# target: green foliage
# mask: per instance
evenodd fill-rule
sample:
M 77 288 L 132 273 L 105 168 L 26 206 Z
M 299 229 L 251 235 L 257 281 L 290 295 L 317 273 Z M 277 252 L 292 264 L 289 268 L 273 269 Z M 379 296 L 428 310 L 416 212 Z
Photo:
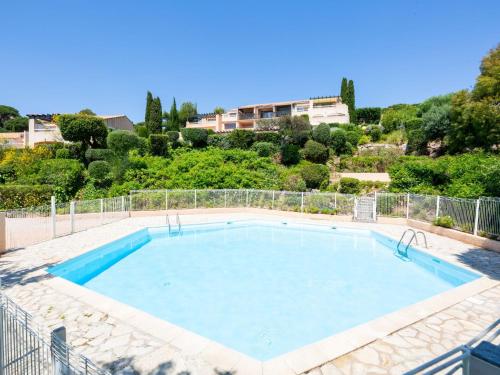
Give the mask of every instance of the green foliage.
M 222 107 L 218 106 L 216 106 L 213 111 L 215 114 L 219 114 L 220 115 L 224 113 L 225 111 L 226 110 Z
M 115 130 L 108 135 L 107 140 L 108 148 L 113 151 L 116 155 L 123 156 L 127 155 L 129 151 L 140 148 L 142 144 L 139 137 L 134 133 L 130 131 L 122 130 Z
M 148 127 L 147 129 L 146 125 L 136 125 L 134 128 L 135 131 L 139 137 L 147 138 L 149 134 L 148 131 Z
M 292 165 L 297 164 L 300 160 L 300 154 L 299 150 L 300 150 L 299 146 L 294 144 L 284 144 L 281 148 L 280 152 L 281 156 L 281 160 L 282 164 L 287 165 Z
M 87 108 L 85 108 L 81 110 L 77 113 L 81 115 L 96 116 L 96 112 L 95 114 L 91 109 Z
M 112 182 L 111 167 L 109 163 L 105 161 L 94 161 L 89 164 L 88 168 L 88 172 L 91 179 L 96 187 L 104 188 L 110 186 Z
M 252 145 L 251 150 L 255 151 L 261 157 L 267 157 L 272 155 L 278 152 L 279 151 L 278 147 L 274 144 L 269 142 L 257 142 Z
M 398 158 L 390 158 L 383 156 L 351 156 L 347 157 L 341 157 L 338 167 L 339 171 L 345 172 L 349 172 L 378 173 L 386 172 L 389 167 L 393 164 L 398 161 Z
M 434 225 L 439 226 L 446 228 L 453 228 L 454 224 L 452 217 L 448 216 L 443 216 L 441 217 L 437 217 L 433 222 Z
M 74 195 L 84 184 L 84 169 L 82 164 L 76 160 L 64 159 L 53 159 L 51 160 L 44 160 L 40 162 L 40 169 L 37 176 L 38 183 L 44 185 L 53 185 L 56 199 L 60 201 L 69 201 Z
M 3 126 L 6 131 L 15 132 L 21 132 L 27 130 L 28 130 L 29 119 L 26 117 L 16 117 L 7 120 L 3 122 Z
M 56 121 L 60 129 L 62 135 L 65 140 L 75 142 L 81 142 L 82 147 L 86 149 L 89 147 L 97 148 L 105 146 L 108 131 L 104 122 L 101 118 L 85 115 L 66 114 L 57 116 Z
M 174 143 L 178 141 L 179 139 L 179 132 L 177 131 L 167 131 L 166 134 L 168 136 L 169 142 Z
M 145 114 L 145 118 L 144 122 L 146 123 L 146 127 L 149 122 L 151 113 L 151 105 L 153 101 L 153 96 L 151 92 L 149 91 L 147 92 L 146 103 Z
M 184 141 L 191 143 L 193 147 L 198 148 L 204 147 L 207 145 L 208 133 L 206 129 L 192 128 L 182 128 L 181 133 Z
M 235 148 L 246 149 L 250 148 L 253 143 L 255 139 L 255 134 L 253 131 L 249 130 L 235 129 L 228 134 L 227 137 L 228 142 L 231 148 Z
M 179 123 L 181 127 L 185 127 L 187 120 L 197 115 L 197 106 L 195 103 L 189 102 L 185 102 L 181 104 L 178 114 L 179 122 Z
M 349 101 L 344 104 L 347 104 L 349 109 L 349 118 L 351 123 L 357 123 L 355 105 L 355 91 L 354 84 L 353 80 L 349 80 L 347 90 L 347 94 L 348 100 Z
M 448 134 L 451 126 L 451 104 L 444 104 L 439 106 L 435 105 L 431 106 L 427 111 L 423 113 L 422 118 L 422 129 L 427 140 L 432 140 L 441 139 Z
M 309 120 L 301 116 L 283 116 L 276 119 L 280 134 L 286 143 L 293 143 L 302 147 L 309 138 L 311 130 L 311 126 Z
M 401 145 L 407 141 L 407 139 L 405 131 L 401 129 L 397 130 L 395 130 L 387 134 L 383 134 L 382 138 L 381 139 L 384 143 L 396 145 L 398 146 Z
M 169 136 L 167 135 L 153 134 L 149 136 L 149 143 L 150 153 L 155 156 L 161 156 L 165 157 L 168 156 L 168 148 Z
M 367 134 L 370 138 L 372 142 L 377 142 L 381 139 L 382 133 L 382 132 L 379 126 L 374 125 L 367 127 Z
M 328 148 L 322 144 L 318 142 L 312 140 L 308 140 L 305 145 L 303 152 L 305 159 L 314 163 L 318 163 L 323 164 L 328 160 L 329 153 L 328 152 Z
M 383 110 L 382 114 L 381 123 L 383 127 L 385 133 L 389 133 L 395 130 L 404 129 L 410 121 L 417 117 L 418 105 L 399 104 L 397 105 L 391 106 Z
M 320 124 L 313 129 L 312 136 L 313 140 L 322 144 L 326 146 L 329 146 L 331 142 L 330 126 L 327 124 Z
M 85 153 L 85 157 L 87 161 L 87 162 L 91 163 L 91 162 L 99 160 L 110 161 L 115 155 L 113 151 L 109 149 L 88 149 Z
M 343 77 L 341 83 L 340 96 L 344 104 L 347 104 L 348 100 L 348 96 L 347 92 L 348 88 L 348 82 L 347 78 Z
M 352 145 L 348 142 L 347 133 L 344 129 L 338 129 L 331 132 L 331 147 L 333 151 L 336 155 L 352 154 Z
M 106 198 L 108 196 L 108 192 L 107 188 L 103 188 L 96 186 L 94 182 L 89 182 L 82 188 L 78 191 L 75 197 L 76 200 L 93 200 L 102 198 Z M 121 194 L 116 194 L 112 196 L 117 196 Z M 126 195 L 124 193 L 120 195 Z
M 47 185 L 0 185 L 0 209 L 4 210 L 22 207 L 31 207 L 49 204 L 53 193 L 53 186 Z
M 380 121 L 381 115 L 381 111 L 382 111 L 380 107 L 366 107 L 364 108 L 357 108 L 356 111 L 356 118 L 359 124 L 378 124 Z
M 219 134 L 212 134 L 208 136 L 207 143 L 208 146 L 219 147 L 217 148 L 227 149 L 231 148 L 227 138 L 227 135 Z
M 255 133 L 255 141 L 258 142 L 267 142 L 272 143 L 276 145 L 280 145 L 281 143 L 281 136 L 279 133 L 270 131 L 261 131 Z
M 359 194 L 361 191 L 361 183 L 358 179 L 346 177 L 340 179 L 339 190 L 340 193 L 347 194 Z
M 293 174 L 288 176 L 285 180 L 283 184 L 283 189 L 286 191 L 292 191 L 301 192 L 306 191 L 307 185 L 306 187 L 306 183 L 304 180 L 300 175 Z
M 354 147 L 356 147 L 358 144 L 363 134 L 362 133 L 358 128 L 357 130 L 353 131 L 347 131 L 346 134 L 346 138 L 348 143 L 349 143 Z
M 180 127 L 181 124 L 179 116 L 177 109 L 175 97 L 174 96 L 173 100 L 168 117 L 167 128 L 171 131 L 179 131 L 181 126 Z
M 319 164 L 311 164 L 303 166 L 300 172 L 302 177 L 305 182 L 307 188 L 314 189 L 318 189 L 323 184 L 328 182 L 330 176 L 329 169 L 325 165 Z
M 148 134 L 154 134 L 161 133 L 162 129 L 163 122 L 162 115 L 162 107 L 160 98 L 156 97 L 150 102 L 149 109 L 149 116 L 146 122 L 146 126 L 148 130 Z
M 70 159 L 71 157 L 71 155 L 69 149 L 65 148 L 61 148 L 61 149 L 56 150 L 55 157 L 57 159 Z
M 472 92 L 472 99 L 475 101 L 480 101 L 485 100 L 492 104 L 498 103 L 500 98 L 500 43 L 495 48 L 489 51 L 489 52 L 483 59 L 480 66 L 480 75 L 476 78 L 476 83 Z

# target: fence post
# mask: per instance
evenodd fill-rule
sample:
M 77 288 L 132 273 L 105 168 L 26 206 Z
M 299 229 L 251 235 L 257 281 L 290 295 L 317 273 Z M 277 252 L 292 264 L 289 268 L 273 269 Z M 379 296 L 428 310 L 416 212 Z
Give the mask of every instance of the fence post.
M 75 203 L 76 202 L 72 201 L 70 203 L 70 225 L 71 233 L 74 233 L 74 228 L 75 210 Z
M 374 213 L 374 219 L 376 222 L 377 218 L 377 193 L 375 190 L 374 195 L 374 205 L 373 209 Z
M 304 192 L 301 192 L 301 213 L 303 213 L 304 205 Z
M 104 220 L 104 200 L 102 197 L 100 200 L 100 208 L 101 224 L 102 224 Z
M 227 189 L 224 189 L 224 206 L 226 209 L 227 205 Z
M 7 245 L 6 241 L 7 235 L 6 220 L 6 216 L 5 212 L 0 212 L 0 256 L 6 249 Z M 2 349 L 0 349 L 0 356 L 2 355 L 1 352 Z M 2 347 L 4 346 L 0 346 L 0 348 Z M 1 372 L 1 368 L 0 366 L 0 370 Z M 0 335 L 1 337 L 1 332 Z M 1 357 L 0 360 L 1 362 Z
M 131 211 L 133 211 L 132 202 L 132 191 L 130 191 L 129 194 L 129 216 L 131 216 Z
M 51 212 L 52 230 L 52 237 L 55 238 L 56 236 L 56 200 L 55 196 L 51 196 Z
M 439 218 L 440 202 L 440 197 L 438 194 L 436 204 L 436 218 Z
M 475 217 L 473 234 L 476 236 L 477 236 L 478 231 L 478 227 L 480 203 L 480 199 L 477 199 L 475 213 Z
M 194 207 L 196 210 L 197 206 L 197 189 L 194 189 Z
M 123 213 L 125 210 L 125 197 L 123 196 L 121 196 L 121 207 Z
M 59 327 L 51 332 L 51 348 L 50 348 L 53 366 L 53 375 L 68 375 L 70 372 L 69 363 L 69 357 L 68 348 L 66 345 L 66 331 L 65 327 Z
M 246 207 L 248 207 L 249 203 L 249 191 L 247 188 L 246 193 Z
M 273 189 L 272 194 L 272 205 L 271 209 L 274 209 L 275 192 Z
M 409 213 L 410 201 L 410 195 L 411 194 L 407 193 L 406 206 L 406 218 L 408 221 L 409 217 Z

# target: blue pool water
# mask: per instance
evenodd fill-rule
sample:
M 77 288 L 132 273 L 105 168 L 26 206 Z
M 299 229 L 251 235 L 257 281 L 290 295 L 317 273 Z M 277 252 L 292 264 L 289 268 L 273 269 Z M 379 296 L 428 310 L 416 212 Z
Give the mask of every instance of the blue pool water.
M 409 261 L 405 261 L 393 255 L 394 241 L 374 232 L 302 225 L 275 223 L 237 222 L 199 226 L 185 226 L 182 235 L 168 235 L 167 228 L 148 228 L 51 268 L 50 272 L 166 320 L 260 360 L 266 360 L 384 315 L 477 278 L 475 274 L 413 249 L 408 252 Z

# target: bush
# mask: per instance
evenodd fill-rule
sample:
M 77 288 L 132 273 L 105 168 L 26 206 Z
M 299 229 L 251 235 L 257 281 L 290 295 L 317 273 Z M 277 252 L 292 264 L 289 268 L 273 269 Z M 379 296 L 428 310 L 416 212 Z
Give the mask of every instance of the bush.
M 84 184 L 84 169 L 82 164 L 78 160 L 64 159 L 54 159 L 50 160 L 44 160 L 40 162 L 40 169 L 38 173 L 37 179 L 40 184 L 55 186 L 54 191 L 56 198 L 60 201 L 69 201 L 74 195 Z
M 340 193 L 349 194 L 359 194 L 361 191 L 361 183 L 358 179 L 345 177 L 340 179 L 339 190 Z
M 347 131 L 346 134 L 346 138 L 348 143 L 349 143 L 354 147 L 356 147 L 357 146 L 362 135 L 363 134 L 358 131 Z
M 275 132 L 268 131 L 265 131 L 261 132 L 256 132 L 255 135 L 255 141 L 258 142 L 267 142 L 272 143 L 276 145 L 280 145 L 281 141 L 281 136 L 279 133 Z
M 330 126 L 327 124 L 321 124 L 319 125 L 313 129 L 312 136 L 313 140 L 322 144 L 326 146 L 329 146 L 331 142 Z
M 275 144 L 268 142 L 257 142 L 252 145 L 251 150 L 256 151 L 259 156 L 263 157 L 267 157 L 272 155 L 278 152 L 278 148 Z
M 184 128 L 180 131 L 185 142 L 190 142 L 193 147 L 198 148 L 204 147 L 207 145 L 208 133 L 206 129 L 190 128 Z
M 226 135 L 218 134 L 208 135 L 207 145 L 210 146 L 216 147 L 224 149 L 229 149 L 230 147 L 228 140 Z
M 85 153 L 85 157 L 86 159 L 89 163 L 94 161 L 101 160 L 110 161 L 114 156 L 114 154 L 112 150 L 108 149 L 88 149 Z
M 95 186 L 103 188 L 110 186 L 112 182 L 111 167 L 108 162 L 104 161 L 94 161 L 89 164 L 88 168 L 88 172 L 90 177 L 93 181 Z
M 168 156 L 168 147 L 169 137 L 166 135 L 156 134 L 153 134 L 149 135 L 149 145 L 150 153 L 155 156 Z
M 354 156 L 350 157 L 342 157 L 338 166 L 339 171 L 348 172 L 379 173 L 386 172 L 389 167 L 393 164 L 398 161 L 398 157 L 371 156 Z
M 248 130 L 236 129 L 231 131 L 227 137 L 228 142 L 231 148 L 248 149 L 253 144 L 255 137 L 255 132 Z
M 300 160 L 300 154 L 299 150 L 300 150 L 299 146 L 294 144 L 284 144 L 281 148 L 281 160 L 282 164 L 287 165 L 292 165 L 297 164 Z
M 372 142 L 377 142 L 381 139 L 382 135 L 382 132 L 379 126 L 371 126 L 368 130 L 368 134 L 370 137 Z
M 170 143 L 174 143 L 178 141 L 179 139 L 179 132 L 175 131 L 167 131 L 166 134 Z
M 108 134 L 107 141 L 108 148 L 112 150 L 115 154 L 123 156 L 127 155 L 130 150 L 142 148 L 141 147 L 142 144 L 139 137 L 131 131 L 121 130 L 116 130 Z
M 329 156 L 327 147 L 320 143 L 312 140 L 306 142 L 304 149 L 304 155 L 305 159 L 314 163 L 318 163 L 323 164 L 327 162 Z
M 284 182 L 283 186 L 284 190 L 289 191 L 293 191 L 302 192 L 306 190 L 306 184 L 303 178 L 299 175 L 289 175 Z
M 453 228 L 454 224 L 452 217 L 448 216 L 443 216 L 441 217 L 437 217 L 433 222 L 434 225 L 439 226 L 446 228 Z
M 358 123 L 369 124 L 374 124 L 379 123 L 381 116 L 381 108 L 379 107 L 368 107 L 364 108 L 360 108 L 356 109 L 356 118 L 358 122 Z
M 71 157 L 71 155 L 69 149 L 65 148 L 60 149 L 56 150 L 55 158 L 58 159 L 70 159 Z
M 0 185 L 0 209 L 9 209 L 38 206 L 49 204 L 52 196 L 54 187 L 49 185 Z
M 135 131 L 139 137 L 147 138 L 149 134 L 147 127 L 144 125 L 140 125 L 135 127 Z
M 352 154 L 352 146 L 347 140 L 347 132 L 342 129 L 338 129 L 331 132 L 331 147 L 336 155 L 348 154 Z
M 325 165 L 319 164 L 308 165 L 304 166 L 301 170 L 301 175 L 305 183 L 307 188 L 314 189 L 318 189 L 323 183 L 328 182 L 330 175 L 329 169 Z

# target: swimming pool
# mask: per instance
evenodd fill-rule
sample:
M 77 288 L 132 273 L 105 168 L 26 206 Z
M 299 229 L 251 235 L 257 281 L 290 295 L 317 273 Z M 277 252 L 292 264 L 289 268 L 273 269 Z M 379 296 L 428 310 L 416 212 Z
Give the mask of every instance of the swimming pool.
M 169 234 L 167 228 L 147 228 L 49 269 L 51 273 L 130 305 L 250 356 L 264 361 L 322 339 L 476 279 L 478 275 L 411 248 L 408 253 L 409 262 L 392 254 L 396 242 L 376 232 L 288 223 L 247 221 L 241 222 L 185 226 L 181 234 Z

